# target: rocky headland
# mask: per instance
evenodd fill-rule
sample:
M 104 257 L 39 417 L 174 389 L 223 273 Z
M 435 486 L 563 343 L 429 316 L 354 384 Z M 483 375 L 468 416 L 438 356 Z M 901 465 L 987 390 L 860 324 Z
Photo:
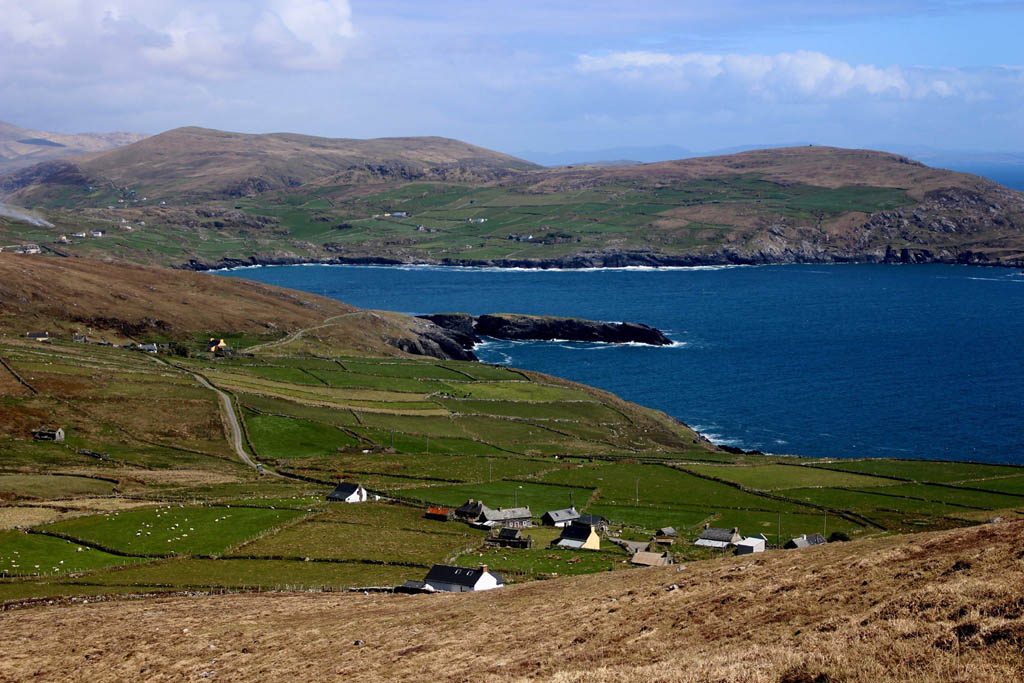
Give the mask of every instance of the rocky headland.
M 446 330 L 450 336 L 464 348 L 470 349 L 483 337 L 508 340 L 556 340 L 611 343 L 636 343 L 657 346 L 672 345 L 672 341 L 660 331 L 650 326 L 638 323 L 594 321 L 586 319 L 516 314 L 488 314 L 475 317 L 466 313 L 442 313 L 419 316 Z

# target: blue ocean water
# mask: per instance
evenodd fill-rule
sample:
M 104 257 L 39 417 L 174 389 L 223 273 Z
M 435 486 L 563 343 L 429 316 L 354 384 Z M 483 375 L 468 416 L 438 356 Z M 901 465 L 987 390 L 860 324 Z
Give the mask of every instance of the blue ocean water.
M 464 311 L 474 313 L 515 312 L 643 322 L 664 330 L 677 344 L 670 348 L 550 342 L 489 342 L 477 350 L 482 359 L 550 373 L 610 390 L 627 399 L 662 410 L 700 430 L 715 441 L 768 452 L 833 457 L 904 457 L 1024 463 L 1024 274 L 1011 270 L 960 266 L 796 265 L 697 269 L 546 271 L 412 267 L 298 266 L 240 269 L 223 274 L 324 294 L 359 306 L 413 313 Z

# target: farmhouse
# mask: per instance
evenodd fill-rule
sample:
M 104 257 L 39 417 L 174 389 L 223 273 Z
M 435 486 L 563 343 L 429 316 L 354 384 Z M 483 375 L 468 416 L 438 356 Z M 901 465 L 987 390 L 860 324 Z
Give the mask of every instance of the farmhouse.
M 63 443 L 65 440 L 65 433 L 63 428 L 58 428 L 40 427 L 32 432 L 33 438 L 38 441 L 53 441 L 57 443 Z
M 816 545 L 822 545 L 828 543 L 824 536 L 815 533 L 809 535 L 805 534 L 791 539 L 784 544 L 784 549 L 800 549 Z
M 449 508 L 445 507 L 429 506 L 424 514 L 424 518 L 439 521 L 449 521 L 453 516 L 453 511 Z
M 532 536 L 523 536 L 521 529 L 506 527 L 502 527 L 498 533 L 485 539 L 485 543 L 490 546 L 517 548 L 531 548 L 533 541 Z
M 532 515 L 529 507 L 522 507 L 493 510 L 482 505 L 482 511 L 480 516 L 477 520 L 477 524 L 489 527 L 504 526 L 504 527 L 523 528 L 532 526 Z
M 461 506 L 455 509 L 453 516 L 457 519 L 468 522 L 476 521 L 481 515 L 486 506 L 481 501 L 477 501 L 473 499 L 470 499 Z
M 678 535 L 676 530 L 672 527 L 664 527 L 657 530 L 653 539 L 655 543 L 666 545 L 673 545 Z
M 97 229 L 95 229 L 90 231 L 90 236 L 94 238 L 99 238 L 104 236 L 105 235 L 105 231 Z
M 141 351 L 148 353 L 154 354 L 158 353 L 159 349 L 157 343 L 140 343 L 137 348 Z
M 359 484 L 343 482 L 337 485 L 333 492 L 327 496 L 327 500 L 333 502 L 359 503 L 367 501 L 367 491 Z
M 553 543 L 553 547 L 572 549 L 600 550 L 600 538 L 594 526 L 582 523 L 578 521 L 574 521 L 562 529 L 560 537 Z
M 702 547 L 707 547 L 723 549 L 727 548 L 731 545 L 735 545 L 743 539 L 737 528 L 728 529 L 722 528 L 716 528 L 706 525 L 699 538 L 695 541 L 694 545 Z
M 217 351 L 226 349 L 228 346 L 224 339 L 210 338 L 207 345 L 207 351 L 211 353 L 216 353 Z
M 631 559 L 631 563 L 635 565 L 654 567 L 667 566 L 673 563 L 670 553 L 666 552 L 661 553 L 641 551 L 634 554 Z
M 434 565 L 427 574 L 423 582 L 425 590 L 433 592 L 467 592 L 489 590 L 502 587 L 505 583 L 501 574 L 491 573 L 487 565 L 482 565 L 476 569 L 450 566 L 446 565 Z
M 79 231 L 72 234 L 72 237 L 77 238 L 85 238 L 87 235 L 87 233 L 83 231 Z
M 50 337 L 49 333 L 46 331 L 31 331 L 26 333 L 26 338 L 36 341 L 44 342 L 49 341 Z
M 736 544 L 735 554 L 740 555 L 765 552 L 766 546 L 766 538 L 762 535 L 744 538 Z
M 573 507 L 565 509 L 548 511 L 542 515 L 541 520 L 542 524 L 546 526 L 560 527 L 564 527 L 570 524 L 571 522 L 580 518 L 580 513 Z
M 406 211 L 394 211 L 390 213 L 390 217 L 395 217 L 404 218 L 409 217 L 409 213 Z M 389 214 L 384 214 L 387 215 Z

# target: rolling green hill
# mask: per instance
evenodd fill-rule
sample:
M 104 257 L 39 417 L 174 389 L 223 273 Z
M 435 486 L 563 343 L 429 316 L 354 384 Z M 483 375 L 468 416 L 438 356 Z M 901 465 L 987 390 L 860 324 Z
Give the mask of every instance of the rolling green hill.
M 0 180 L 0 191 L 6 202 L 38 211 L 57 227 L 39 227 L 0 218 L 0 238 L 6 243 L 35 242 L 59 252 L 201 268 L 247 263 L 379 261 L 553 267 L 862 261 L 1024 265 L 1024 195 L 975 176 L 932 168 L 891 153 L 821 147 L 783 148 L 651 164 L 543 169 L 512 157 L 444 138 L 393 138 L 361 141 L 327 139 L 288 134 L 248 135 L 185 127 L 79 161 L 57 161 L 24 169 Z M 105 229 L 104 238 L 57 238 L 84 228 Z

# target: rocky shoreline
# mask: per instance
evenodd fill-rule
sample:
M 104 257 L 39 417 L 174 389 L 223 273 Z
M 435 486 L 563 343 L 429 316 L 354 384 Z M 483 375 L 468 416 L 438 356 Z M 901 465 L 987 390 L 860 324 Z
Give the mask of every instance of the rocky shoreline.
M 736 266 L 741 265 L 833 264 L 937 264 L 1024 268 L 1024 259 L 992 260 L 984 252 L 964 251 L 954 253 L 947 251 L 936 253 L 924 248 L 887 248 L 880 252 L 827 252 L 803 243 L 799 248 L 788 247 L 749 253 L 729 250 L 723 250 L 707 254 L 688 254 L 674 255 L 645 251 L 618 251 L 587 253 L 544 259 L 430 259 L 361 255 L 312 257 L 287 254 L 256 254 L 243 258 L 222 258 L 215 261 L 192 259 L 176 267 L 199 272 L 258 266 L 303 265 L 444 266 L 448 267 L 582 270 L 595 268 Z

